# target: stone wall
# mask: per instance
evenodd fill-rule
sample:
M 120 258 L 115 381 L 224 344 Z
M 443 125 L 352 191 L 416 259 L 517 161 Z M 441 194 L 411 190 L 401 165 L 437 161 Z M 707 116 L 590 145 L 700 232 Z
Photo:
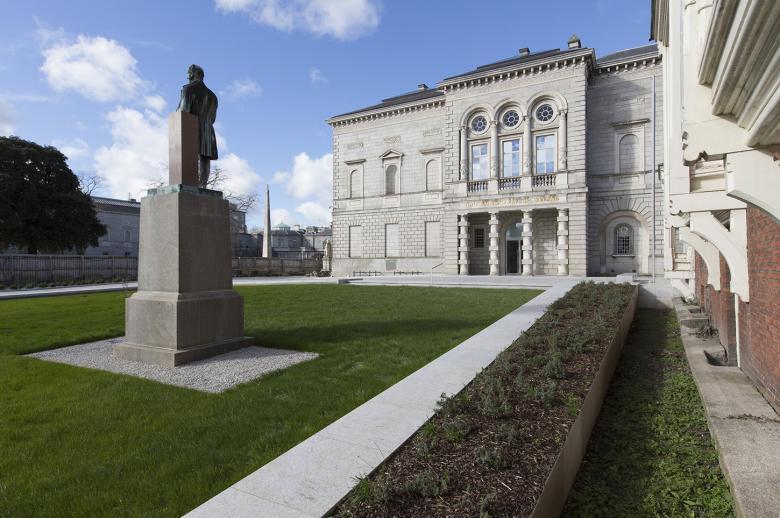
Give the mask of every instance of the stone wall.
M 652 269 L 651 222 L 653 217 L 652 166 L 653 151 L 652 104 L 652 78 L 656 77 L 656 146 L 656 164 L 663 162 L 663 123 L 662 68 L 659 64 L 597 74 L 593 78 L 587 90 L 588 115 L 587 136 L 587 161 L 589 194 L 588 209 L 588 273 L 592 275 L 626 273 L 636 268 L 639 274 L 650 274 Z M 629 262 L 624 258 L 613 258 L 607 244 L 606 227 L 610 218 L 617 216 L 618 212 L 633 217 L 635 235 L 642 234 L 644 257 Z M 663 185 L 657 180 L 655 196 L 655 262 L 657 275 L 664 272 Z M 621 170 L 619 156 L 620 140 L 627 135 L 636 135 L 638 142 L 636 168 Z
M 533 212 L 533 249 L 534 275 L 557 275 L 558 270 L 557 265 L 557 211 L 553 210 L 538 210 Z

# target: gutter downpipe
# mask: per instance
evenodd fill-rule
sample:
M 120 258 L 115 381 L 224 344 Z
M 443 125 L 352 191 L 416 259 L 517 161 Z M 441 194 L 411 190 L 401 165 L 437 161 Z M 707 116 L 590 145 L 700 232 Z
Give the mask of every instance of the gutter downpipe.
M 652 80 L 652 112 L 651 116 L 652 120 L 652 224 L 652 246 L 651 262 L 652 283 L 656 283 L 656 193 L 656 174 L 657 176 L 656 165 L 656 77 L 653 73 Z

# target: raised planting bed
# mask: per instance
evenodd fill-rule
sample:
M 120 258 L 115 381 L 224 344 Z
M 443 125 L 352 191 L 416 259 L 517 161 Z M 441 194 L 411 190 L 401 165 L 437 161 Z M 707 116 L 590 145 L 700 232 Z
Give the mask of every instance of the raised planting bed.
M 579 284 L 549 308 L 548 312 L 457 395 L 442 399 L 438 412 L 390 458 L 369 476 L 359 481 L 353 491 L 330 513 L 334 516 L 557 516 L 562 509 L 581 460 L 635 312 L 638 288 L 627 284 L 597 284 L 588 282 Z

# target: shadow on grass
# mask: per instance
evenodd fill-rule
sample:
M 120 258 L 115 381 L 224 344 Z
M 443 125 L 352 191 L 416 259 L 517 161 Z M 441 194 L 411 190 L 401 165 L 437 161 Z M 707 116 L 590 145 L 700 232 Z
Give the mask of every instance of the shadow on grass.
M 719 467 L 717 455 L 710 438 L 703 409 L 681 345 L 677 323 L 672 311 L 642 310 L 638 311 L 581 467 L 564 510 L 563 516 L 728 516 L 733 513 L 728 488 Z

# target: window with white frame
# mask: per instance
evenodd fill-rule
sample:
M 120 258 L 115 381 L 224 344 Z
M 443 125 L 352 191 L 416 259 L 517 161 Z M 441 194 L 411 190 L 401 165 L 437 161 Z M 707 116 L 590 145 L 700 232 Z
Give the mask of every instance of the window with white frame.
M 488 127 L 488 123 L 487 118 L 483 115 L 478 115 L 472 119 L 471 123 L 471 127 L 472 131 L 478 134 L 486 131 Z
M 556 136 L 553 134 L 535 135 L 535 172 L 538 174 L 548 174 L 556 172 Z
M 385 194 L 390 195 L 397 194 L 398 190 L 397 183 L 398 177 L 397 179 L 398 174 L 397 173 L 398 169 L 396 165 L 392 164 L 385 169 Z
M 630 225 L 623 223 L 615 227 L 614 234 L 614 255 L 633 255 L 633 230 Z
M 399 224 L 395 223 L 385 225 L 385 257 L 400 257 L 399 244 Z
M 489 168 L 488 145 L 487 143 L 483 143 L 479 144 L 473 144 L 471 147 L 471 179 L 474 180 L 487 179 L 489 176 Z
M 514 128 L 518 126 L 521 120 L 521 118 L 517 110 L 512 109 L 505 112 L 502 118 L 502 122 L 504 127 L 508 129 Z
M 520 176 L 521 168 L 522 138 L 516 138 L 514 139 L 504 140 L 502 143 L 502 164 L 503 166 L 502 173 L 504 177 L 513 177 Z

